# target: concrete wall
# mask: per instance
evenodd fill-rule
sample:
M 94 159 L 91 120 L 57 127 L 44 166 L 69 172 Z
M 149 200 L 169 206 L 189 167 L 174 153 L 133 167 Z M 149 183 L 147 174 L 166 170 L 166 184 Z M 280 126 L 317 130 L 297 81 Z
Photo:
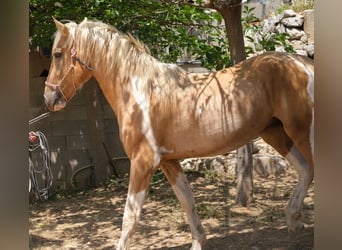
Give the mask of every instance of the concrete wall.
M 54 179 L 50 194 L 58 190 L 66 190 L 72 188 L 71 177 L 75 172 L 87 165 L 94 162 L 94 146 L 91 141 L 88 112 L 86 102 L 86 94 L 87 88 L 97 84 L 95 79 L 91 79 L 69 103 L 65 109 L 56 113 L 52 113 L 47 117 L 29 126 L 29 131 L 41 131 L 46 135 L 49 145 L 51 153 L 51 166 Z M 30 119 L 34 118 L 48 111 L 43 101 L 44 85 L 47 76 L 40 77 L 43 71 L 48 69 L 50 63 L 49 59 L 35 52 L 30 52 L 30 87 L 29 95 L 30 105 L 29 109 Z M 119 136 L 119 129 L 115 115 L 101 91 L 100 96 L 100 103 L 103 115 L 104 132 L 104 141 L 112 157 L 126 157 Z M 76 175 L 77 187 L 90 186 L 93 182 L 91 169 L 90 168 Z M 129 160 L 118 160 L 115 164 L 117 170 L 122 177 L 129 172 Z M 205 72 L 206 70 L 198 65 L 185 64 L 181 66 L 186 70 L 193 72 Z M 38 167 L 42 165 L 42 158 L 38 151 L 32 154 L 33 163 Z M 113 169 L 108 162 L 103 168 Z M 102 147 L 102 145 L 96 145 L 96 147 Z
M 70 102 L 64 110 L 55 113 L 51 113 L 50 116 L 29 126 L 29 131 L 42 131 L 46 136 L 50 147 L 51 155 L 51 166 L 54 178 L 52 190 L 67 189 L 71 188 L 71 177 L 74 172 L 86 165 L 90 164 L 94 160 L 93 149 L 90 141 L 88 115 L 85 100 L 85 95 L 86 87 L 84 87 Z M 30 55 L 30 87 L 29 96 L 30 104 L 29 111 L 31 119 L 47 111 L 43 101 L 44 83 L 47 77 L 39 77 L 40 74 L 48 64 L 41 63 L 47 58 L 40 59 L 33 51 L 34 56 Z M 112 157 L 126 156 L 118 136 L 119 132 L 116 117 L 101 92 L 100 98 L 100 102 L 103 113 L 104 129 L 104 141 Z M 92 180 L 90 177 L 90 168 L 76 176 L 79 187 L 91 184 Z M 121 173 L 127 172 L 129 167 L 129 161 L 119 161 L 118 171 Z M 38 151 L 33 153 L 33 160 L 36 166 L 41 165 L 42 160 Z M 91 80 L 87 85 L 96 84 L 95 80 Z M 111 168 L 108 162 L 108 168 Z

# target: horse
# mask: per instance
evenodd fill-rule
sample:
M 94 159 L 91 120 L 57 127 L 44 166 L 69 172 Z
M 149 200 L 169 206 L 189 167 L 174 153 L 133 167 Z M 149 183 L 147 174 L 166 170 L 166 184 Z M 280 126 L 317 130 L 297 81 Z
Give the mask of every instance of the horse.
M 51 64 L 44 91 L 45 104 L 52 111 L 58 111 L 64 108 L 70 100 L 91 77 L 95 78 L 117 118 L 121 142 L 130 161 L 130 171 L 128 191 L 124 211 L 121 235 L 116 249 L 128 249 L 130 240 L 138 223 L 151 178 L 157 169 L 161 169 L 172 188 L 186 214 L 191 231 L 192 241 L 192 249 L 202 249 L 206 240 L 205 232 L 195 207 L 193 194 L 179 160 L 184 158 L 212 156 L 226 153 L 239 147 L 260 136 L 290 162 L 298 171 L 298 181 L 292 195 L 285 208 L 286 221 L 289 232 L 295 236 L 303 229 L 302 212 L 303 201 L 314 176 L 314 164 L 313 160 L 314 148 L 313 134 L 314 128 L 314 65 L 311 59 L 303 56 L 277 52 L 269 52 L 250 58 L 231 67 L 214 72 L 196 74 L 187 72 L 175 64 L 163 63 L 154 58 L 143 43 L 129 34 L 122 33 L 113 26 L 97 21 L 85 19 L 78 24 L 72 21 L 64 23 L 53 19 L 57 29 L 53 43 Z

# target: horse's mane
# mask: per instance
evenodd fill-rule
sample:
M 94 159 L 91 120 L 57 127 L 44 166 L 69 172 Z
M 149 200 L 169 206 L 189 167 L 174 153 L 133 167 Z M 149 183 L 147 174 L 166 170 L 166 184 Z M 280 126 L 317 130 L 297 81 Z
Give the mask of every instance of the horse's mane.
M 138 77 L 140 84 L 139 90 L 144 92 L 146 95 L 150 95 L 151 84 L 158 85 L 160 95 L 168 95 L 177 84 L 180 84 L 180 78 L 186 74 L 184 70 L 173 64 L 168 64 L 160 62 L 151 55 L 149 50 L 145 44 L 130 34 L 126 34 L 121 32 L 113 26 L 104 23 L 100 21 L 92 21 L 85 19 L 78 25 L 74 22 L 69 22 L 65 24 L 69 27 L 71 37 L 70 39 L 75 40 L 78 52 L 78 56 L 88 65 L 92 67 L 104 67 L 104 74 L 109 75 L 120 72 L 123 81 L 133 77 Z
M 75 40 L 78 40 L 80 50 L 80 53 L 85 52 L 86 54 L 82 57 L 85 61 L 89 60 L 98 59 L 98 62 L 94 62 L 97 66 L 99 62 L 105 59 L 110 62 L 108 70 L 111 71 L 114 63 L 120 59 L 118 57 L 126 55 L 126 60 L 131 60 L 139 55 L 144 54 L 150 55 L 149 49 L 139 40 L 135 38 L 130 34 L 126 34 L 121 32 L 114 26 L 98 21 L 90 21 L 86 18 L 75 28 L 77 28 Z M 93 55 L 92 52 L 96 49 L 97 53 L 95 58 L 87 57 L 87 55 Z M 71 22 L 70 21 L 69 26 L 75 26 L 75 23 Z M 116 53 L 119 49 L 122 53 Z

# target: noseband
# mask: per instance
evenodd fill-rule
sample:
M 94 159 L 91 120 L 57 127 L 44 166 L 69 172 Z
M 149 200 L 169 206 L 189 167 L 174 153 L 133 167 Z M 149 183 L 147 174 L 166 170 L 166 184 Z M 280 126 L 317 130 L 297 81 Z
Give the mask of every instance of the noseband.
M 71 63 L 68 70 L 67 71 L 59 82 L 58 84 L 49 83 L 48 81 L 45 81 L 45 85 L 53 89 L 54 90 L 58 90 L 61 94 L 67 103 L 68 99 L 62 90 L 60 86 L 61 84 L 70 72 L 72 72 L 73 85 L 74 89 L 74 93 L 78 92 L 77 91 L 75 80 L 75 75 L 74 70 L 76 63 L 76 61 L 80 63 L 80 65 L 89 71 L 93 71 L 94 69 L 88 66 L 82 61 L 80 59 L 77 55 L 77 52 L 75 46 L 73 46 L 71 50 Z

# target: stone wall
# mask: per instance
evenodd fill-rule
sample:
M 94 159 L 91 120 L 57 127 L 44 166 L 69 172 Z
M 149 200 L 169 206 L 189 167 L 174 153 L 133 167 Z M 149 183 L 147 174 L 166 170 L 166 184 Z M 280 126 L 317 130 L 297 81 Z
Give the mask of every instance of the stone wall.
M 254 42 L 252 42 L 245 38 L 245 45 L 251 47 L 256 53 L 252 55 L 264 53 L 264 51 L 260 43 L 264 37 L 271 36 L 274 34 L 286 33 L 290 35 L 286 42 L 292 45 L 296 53 L 314 58 L 314 10 L 305 10 L 302 14 L 294 12 L 293 10 L 285 10 L 279 15 L 273 16 L 269 18 L 262 21 L 261 26 L 260 32 L 255 32 L 251 30 L 245 35 L 253 38 Z M 285 51 L 284 46 L 280 45 L 276 45 L 276 51 Z

